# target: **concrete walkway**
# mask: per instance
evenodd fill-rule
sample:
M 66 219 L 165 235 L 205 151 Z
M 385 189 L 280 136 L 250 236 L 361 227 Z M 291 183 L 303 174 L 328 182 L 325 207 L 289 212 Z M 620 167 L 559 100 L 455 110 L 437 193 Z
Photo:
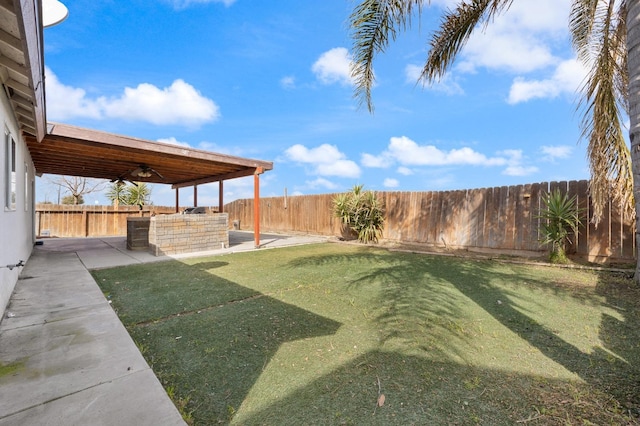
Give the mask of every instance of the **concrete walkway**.
M 89 270 L 129 265 L 133 264 L 154 262 L 185 258 L 228 254 L 238 252 L 256 250 L 253 232 L 247 231 L 229 231 L 229 247 L 200 252 L 167 256 L 156 256 L 146 251 L 136 251 L 126 250 L 126 237 L 78 238 L 48 239 L 43 240 L 44 244 L 38 247 L 38 250 L 49 251 L 69 251 L 77 253 L 83 265 Z M 260 249 L 266 249 L 322 242 L 328 241 L 325 237 L 301 235 L 260 234 Z
M 0 425 L 184 425 L 182 418 L 98 287 L 88 270 L 146 262 L 168 260 L 168 257 L 155 257 L 145 252 L 127 251 L 122 236 L 96 239 L 50 239 L 35 248 L 20 277 L 0 325 Z M 252 233 L 230 231 L 230 247 L 205 253 L 194 253 L 189 256 L 225 254 L 238 251 L 255 250 Z M 266 234 L 261 236 L 261 246 L 265 248 L 327 241 L 323 238 Z

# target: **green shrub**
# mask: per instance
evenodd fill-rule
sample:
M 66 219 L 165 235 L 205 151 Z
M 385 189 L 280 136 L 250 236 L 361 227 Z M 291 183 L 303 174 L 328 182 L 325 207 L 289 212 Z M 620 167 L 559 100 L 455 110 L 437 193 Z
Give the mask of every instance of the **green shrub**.
M 363 191 L 363 185 L 355 185 L 351 191 L 336 196 L 333 200 L 334 215 L 342 220 L 344 236 L 354 235 L 360 242 L 367 243 L 376 243 L 384 227 L 384 211 L 376 195 L 373 191 Z
M 580 212 L 576 202 L 577 198 L 574 194 L 570 199 L 567 193 L 563 194 L 557 189 L 550 193 L 543 194 L 542 199 L 544 204 L 544 208 L 538 217 L 542 220 L 540 224 L 541 237 L 540 240 L 543 244 L 550 244 L 549 260 L 553 263 L 565 263 L 568 261 L 566 255 L 566 245 L 572 241 L 570 239 L 571 233 L 576 234 L 581 223 L 579 216 Z

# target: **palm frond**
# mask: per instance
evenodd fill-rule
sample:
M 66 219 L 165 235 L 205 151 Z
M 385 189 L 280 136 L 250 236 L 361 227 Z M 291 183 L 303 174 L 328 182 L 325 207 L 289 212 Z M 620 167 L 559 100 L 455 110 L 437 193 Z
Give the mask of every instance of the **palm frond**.
M 572 43 L 579 59 L 585 62 L 591 61 L 592 51 L 591 53 L 593 30 L 597 7 L 600 0 L 573 0 L 569 21 L 569 27 L 572 38 Z
M 578 56 L 591 69 L 582 88 L 583 97 L 578 107 L 584 109 L 581 126 L 582 130 L 582 137 L 588 140 L 587 155 L 589 159 L 591 176 L 590 189 L 594 207 L 593 222 L 597 224 L 601 219 L 610 194 L 619 203 L 628 217 L 634 217 L 633 180 L 630 151 L 623 134 L 621 112 L 626 110 L 628 104 L 627 95 L 628 71 L 626 65 L 626 0 L 619 1 L 616 8 L 616 0 L 595 3 L 591 0 L 575 0 L 572 12 L 571 27 L 574 46 L 578 52 Z M 578 24 L 583 23 L 589 19 L 590 29 L 578 29 Z
M 355 7 L 349 19 L 353 43 L 352 48 L 352 55 L 351 74 L 355 84 L 354 98 L 358 99 L 360 105 L 366 104 L 369 111 L 373 112 L 373 105 L 371 97 L 371 90 L 375 81 L 375 76 L 373 70 L 373 63 L 375 55 L 384 51 L 388 45 L 390 40 L 395 40 L 398 29 L 405 30 L 410 23 L 414 11 L 420 11 L 425 0 L 364 0 Z
M 513 0 L 473 0 L 469 2 L 460 2 L 454 10 L 448 10 L 444 15 L 442 23 L 431 39 L 429 55 L 421 74 L 421 80 L 428 82 L 442 78 L 468 40 L 472 33 L 480 23 L 488 23 L 496 16 L 510 7 Z

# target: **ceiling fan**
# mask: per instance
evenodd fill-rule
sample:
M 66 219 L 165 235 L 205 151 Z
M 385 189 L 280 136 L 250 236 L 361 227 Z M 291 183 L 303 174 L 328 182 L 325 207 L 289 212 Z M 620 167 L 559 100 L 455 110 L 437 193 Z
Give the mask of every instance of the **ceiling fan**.
M 136 177 L 144 178 L 148 178 L 152 176 L 154 174 L 158 176 L 159 178 L 164 180 L 164 177 L 158 172 L 152 168 L 146 165 L 142 164 L 139 167 L 130 172 L 131 176 Z
M 110 180 L 111 183 L 115 183 L 118 186 L 122 186 L 126 185 L 125 181 L 126 180 L 121 177 L 116 178 Z M 137 187 L 138 185 L 137 183 L 130 180 L 127 180 L 128 182 Z

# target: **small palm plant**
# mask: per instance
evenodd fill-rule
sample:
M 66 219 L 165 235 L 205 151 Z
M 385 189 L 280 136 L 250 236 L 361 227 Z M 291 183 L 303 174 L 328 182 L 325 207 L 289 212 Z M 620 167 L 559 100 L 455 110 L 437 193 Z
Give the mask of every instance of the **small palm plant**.
M 333 200 L 333 205 L 334 215 L 339 218 L 342 222 L 347 234 L 354 234 L 360 242 L 367 243 L 376 243 L 384 227 L 384 211 L 376 195 L 373 191 L 363 191 L 363 185 L 355 185 L 351 191 L 336 196 Z
M 106 194 L 107 199 L 108 199 L 112 202 L 114 206 L 125 205 L 126 203 L 126 191 L 125 189 L 126 185 L 121 181 L 114 181 L 109 187 Z
M 105 196 L 116 206 L 119 205 L 136 205 L 141 206 L 150 204 L 151 188 L 145 183 L 141 182 L 126 184 L 120 180 L 111 184 Z
M 151 195 L 151 190 L 147 184 L 142 182 L 137 182 L 137 183 L 127 186 L 125 194 L 126 204 L 131 205 L 137 205 L 141 207 L 149 204 L 149 200 Z
M 562 194 L 558 188 L 550 193 L 543 194 L 542 199 L 545 207 L 537 218 L 543 219 L 540 225 L 541 235 L 540 241 L 544 244 L 550 244 L 551 246 L 549 257 L 549 261 L 553 263 L 567 263 L 566 250 L 566 245 L 572 241 L 570 239 L 571 233 L 577 234 L 579 225 L 581 227 L 580 210 L 577 206 L 576 200 L 576 196 L 569 198 L 568 194 Z

